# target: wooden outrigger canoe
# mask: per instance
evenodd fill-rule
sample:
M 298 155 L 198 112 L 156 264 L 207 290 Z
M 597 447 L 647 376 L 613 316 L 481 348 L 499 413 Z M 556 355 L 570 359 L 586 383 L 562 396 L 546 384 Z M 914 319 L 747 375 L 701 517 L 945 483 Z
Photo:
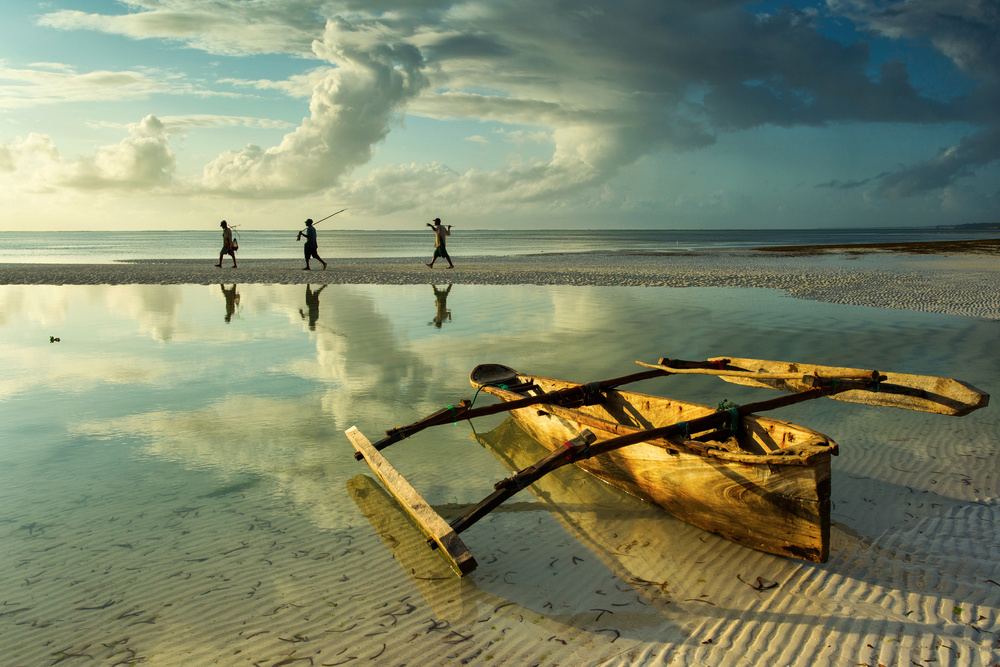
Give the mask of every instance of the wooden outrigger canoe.
M 499 397 L 503 403 L 476 408 L 466 399 L 409 425 L 388 430 L 384 438 L 373 444 L 354 426 L 346 432 L 355 447 L 357 459 L 364 459 L 416 524 L 460 576 L 476 568 L 476 562 L 457 535 L 519 491 L 559 467 L 573 463 L 596 476 L 692 524 L 762 551 L 818 562 L 826 561 L 829 551 L 830 458 L 838 448 L 828 437 L 795 424 L 762 417 L 757 413 L 821 397 L 959 416 L 988 405 L 990 396 L 961 381 L 944 378 L 762 360 L 722 357 L 704 361 L 659 360 L 645 371 L 599 382 L 580 384 L 525 374 L 498 364 L 478 365 L 469 378 L 475 388 Z M 446 523 L 388 462 L 379 451 L 430 426 L 509 411 L 520 426 L 551 452 L 544 458 L 494 485 L 495 491 L 450 523 Z M 789 395 L 725 409 L 619 390 L 620 385 L 648 378 L 691 373 L 715 375 L 726 381 L 787 391 Z
M 675 437 L 651 439 L 577 462 L 578 466 L 606 482 L 644 500 L 693 525 L 761 551 L 823 563 L 829 555 L 831 455 L 837 455 L 837 444 L 822 434 L 791 423 L 750 414 L 740 418 L 737 426 L 688 432 Z M 597 443 L 647 429 L 691 421 L 717 412 L 715 407 L 627 391 L 609 390 L 594 404 L 572 407 L 544 404 L 510 411 L 518 425 L 551 452 L 564 448 L 564 444 L 586 428 L 595 434 Z M 564 381 L 521 373 L 505 366 L 490 364 L 478 366 L 469 377 L 472 385 L 507 402 L 576 385 Z

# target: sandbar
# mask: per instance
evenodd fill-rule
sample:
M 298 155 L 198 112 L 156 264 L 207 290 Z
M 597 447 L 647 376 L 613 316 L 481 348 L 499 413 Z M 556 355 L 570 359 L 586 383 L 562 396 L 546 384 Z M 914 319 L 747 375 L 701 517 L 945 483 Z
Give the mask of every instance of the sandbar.
M 775 289 L 794 297 L 841 304 L 904 309 L 1000 320 L 1000 238 L 968 241 L 782 247 L 659 253 L 613 252 L 463 257 L 456 252 L 454 269 L 427 267 L 422 258 L 350 258 L 329 260 L 328 269 L 303 270 L 299 259 L 242 259 L 234 270 L 228 263 L 218 269 L 211 259 L 142 260 L 100 264 L 0 263 L 0 284 L 80 285 L 163 284 L 360 284 L 401 285 L 424 284 L 629 286 L 634 287 L 721 287 Z

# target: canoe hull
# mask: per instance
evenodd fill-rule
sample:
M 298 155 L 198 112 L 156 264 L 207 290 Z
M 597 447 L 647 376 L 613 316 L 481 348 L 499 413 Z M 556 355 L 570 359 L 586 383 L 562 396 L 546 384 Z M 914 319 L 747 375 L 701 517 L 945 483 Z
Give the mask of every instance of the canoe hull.
M 828 558 L 830 526 L 830 458 L 838 446 L 821 434 L 786 422 L 751 415 L 741 422 L 738 450 L 734 440 L 705 456 L 684 451 L 683 443 L 660 439 L 644 442 L 577 462 L 578 466 L 602 480 L 652 504 L 689 523 L 749 547 L 784 556 L 822 563 Z M 609 390 L 599 404 L 570 408 L 543 404 L 515 410 L 511 413 L 523 430 L 552 452 L 563 447 L 563 443 L 589 428 L 600 442 L 617 436 L 613 425 L 647 428 L 685 421 L 716 411 L 706 406 L 632 392 Z M 538 389 L 513 391 L 484 384 L 481 389 L 509 402 L 535 391 L 550 391 L 575 384 L 521 373 L 518 378 Z

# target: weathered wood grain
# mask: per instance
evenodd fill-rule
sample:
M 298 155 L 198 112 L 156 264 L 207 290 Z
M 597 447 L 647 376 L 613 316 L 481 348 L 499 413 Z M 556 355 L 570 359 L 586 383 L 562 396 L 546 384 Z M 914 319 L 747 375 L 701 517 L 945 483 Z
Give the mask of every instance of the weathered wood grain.
M 352 427 L 345 432 L 357 451 L 361 453 L 371 469 L 423 533 L 437 544 L 441 553 L 455 572 L 463 576 L 473 571 L 477 566 L 475 559 L 455 532 L 430 506 L 420 495 L 356 427 Z
M 948 378 L 879 371 L 886 379 L 877 384 L 877 390 L 851 390 L 836 394 L 833 399 L 862 404 L 900 408 L 954 416 L 962 416 L 989 404 L 989 395 L 964 382 Z M 729 368 L 749 373 L 818 375 L 828 377 L 841 377 L 853 372 L 857 373 L 858 369 L 789 362 L 727 357 L 718 357 Z M 806 380 L 761 378 L 748 375 L 736 376 L 720 376 L 724 381 L 748 386 L 765 387 L 793 392 L 802 391 L 810 386 Z
M 823 563 L 829 555 L 830 459 L 837 445 L 817 432 L 778 420 L 752 415 L 742 419 L 735 435 L 723 442 L 701 443 L 694 432 L 684 439 L 643 442 L 578 462 L 578 466 L 599 478 L 658 507 L 683 520 L 744 545 L 767 552 Z M 574 409 L 545 405 L 511 411 L 520 426 L 551 452 L 586 427 L 593 431 L 599 443 L 626 433 L 690 420 L 715 411 L 707 406 L 637 393 L 611 390 L 600 403 Z M 543 393 L 572 383 L 521 374 L 519 380 L 532 383 Z M 506 400 L 515 400 L 522 394 L 486 385 L 481 389 Z M 716 450 L 717 456 L 705 455 L 708 449 Z M 733 455 L 736 460 L 725 460 L 726 453 Z

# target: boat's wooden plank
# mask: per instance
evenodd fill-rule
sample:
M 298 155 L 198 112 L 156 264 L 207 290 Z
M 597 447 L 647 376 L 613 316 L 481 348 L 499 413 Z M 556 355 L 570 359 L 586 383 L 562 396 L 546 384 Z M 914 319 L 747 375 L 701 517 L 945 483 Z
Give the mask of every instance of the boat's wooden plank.
M 759 380 L 776 380 L 801 379 L 807 373 L 801 372 L 774 372 L 735 370 L 712 368 L 676 368 L 663 364 L 651 364 L 636 360 L 637 365 L 652 369 L 661 370 L 670 375 L 693 374 L 735 378 L 744 377 Z M 836 369 L 828 373 L 818 371 L 812 374 L 819 378 L 870 380 L 877 376 L 877 372 L 853 369 Z
M 837 446 L 815 431 L 777 420 L 754 416 L 743 418 L 744 446 L 751 436 L 765 445 L 756 456 L 749 453 L 732 462 L 699 453 L 696 447 L 707 447 L 706 443 L 666 441 L 641 442 L 577 462 L 578 466 L 609 483 L 664 509 L 683 520 L 737 542 L 767 552 L 818 562 L 825 561 L 829 554 L 830 458 Z M 715 411 L 707 406 L 626 391 L 608 391 L 602 403 L 573 409 L 547 405 L 543 408 L 521 409 L 511 412 L 522 428 L 551 451 L 559 449 L 563 441 L 584 427 L 593 430 L 600 443 L 631 433 L 684 421 L 693 421 Z M 530 375 L 542 391 L 550 391 L 568 383 Z M 505 400 L 516 398 L 516 394 L 493 387 L 483 389 Z M 787 447 L 795 453 L 785 456 L 774 453 Z M 795 451 L 799 445 L 809 445 L 808 449 Z
M 828 558 L 829 532 L 830 451 L 817 452 L 811 457 L 813 465 L 781 465 L 725 461 L 683 452 L 672 453 L 659 446 L 639 443 L 576 463 L 579 467 L 615 486 L 660 507 L 678 518 L 737 542 L 767 552 L 823 563 Z M 559 448 L 564 440 L 584 425 L 572 420 L 534 411 L 516 410 L 512 414 L 522 428 L 551 451 Z M 609 434 L 597 432 L 598 442 L 609 438 Z
M 444 520 L 430 506 L 420 495 L 356 427 L 352 427 L 345 432 L 355 448 L 364 458 L 372 470 L 424 534 L 438 545 L 439 549 L 456 573 L 463 576 L 474 570 L 477 565 L 475 559 L 458 536 Z
M 988 405 L 989 395 L 964 382 L 949 378 L 888 372 L 880 372 L 886 379 L 879 383 L 875 390 L 848 390 L 830 397 L 836 400 L 879 406 L 894 407 L 955 416 L 961 416 Z M 718 357 L 712 359 L 726 362 L 727 369 L 752 373 L 781 374 L 790 373 L 836 377 L 850 373 L 873 373 L 857 369 L 791 362 L 775 361 L 744 358 Z M 725 381 L 743 385 L 770 388 L 793 392 L 803 391 L 810 386 L 806 380 L 784 379 L 769 379 L 742 375 L 738 376 L 720 376 Z

